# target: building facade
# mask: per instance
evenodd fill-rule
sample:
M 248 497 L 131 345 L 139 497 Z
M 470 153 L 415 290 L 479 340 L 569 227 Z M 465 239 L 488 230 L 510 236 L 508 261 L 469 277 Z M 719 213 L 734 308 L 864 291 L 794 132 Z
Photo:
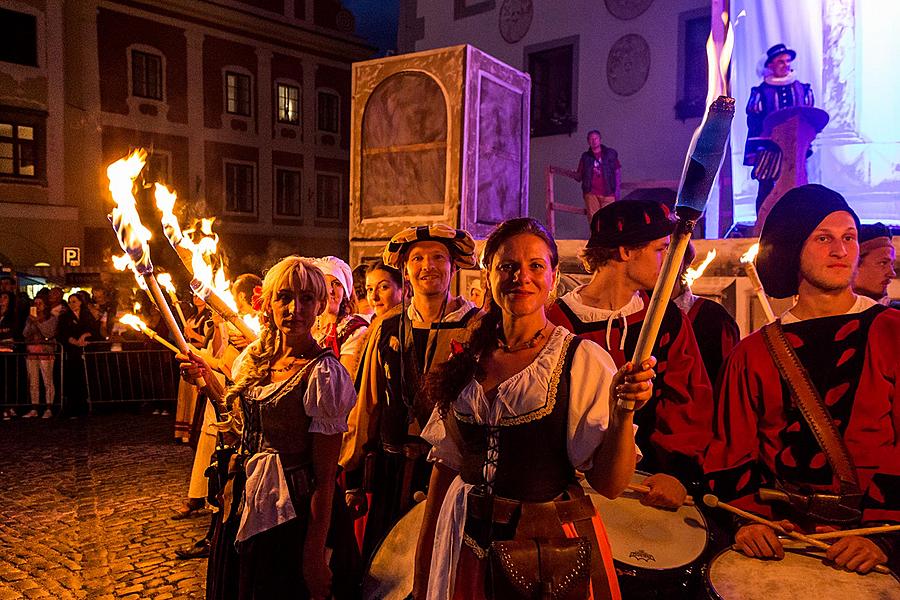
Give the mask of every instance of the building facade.
M 15 266 L 28 267 L 39 262 L 60 265 L 64 245 L 80 248 L 82 265 L 104 269 L 116 243 L 106 217 L 111 208 L 105 167 L 138 146 L 150 150 L 145 181 L 163 181 L 178 191 L 183 222 L 200 216 L 217 216 L 217 229 L 233 264 L 232 271 L 257 270 L 288 253 L 347 255 L 350 63 L 370 56 L 372 49 L 353 35 L 353 16 L 336 0 L 218 0 L 200 3 L 193 0 L 83 1 L 73 2 L 2 0 L 0 8 L 12 14 L 31 16 L 36 23 L 36 64 L 22 65 L 0 58 L 0 249 Z M 33 166 L 17 158 L 9 168 L 3 160 L 3 134 L 10 125 L 18 132 L 33 121 L 35 138 L 29 150 L 14 136 L 15 156 L 33 156 Z M 158 217 L 147 194 L 138 198 L 146 223 L 152 227 Z
M 581 153 L 587 149 L 586 134 L 595 128 L 601 132 L 604 144 L 617 149 L 622 166 L 623 196 L 638 188 L 677 187 L 690 139 L 702 116 L 706 91 L 705 41 L 710 31 L 711 0 L 569 0 L 401 0 L 398 45 L 400 53 L 468 43 L 531 75 L 530 215 L 545 220 L 546 169 L 550 165 L 575 170 Z M 557 237 L 584 238 L 589 230 L 585 216 L 557 213 Z M 554 176 L 556 200 L 582 206 L 581 186 L 570 178 Z

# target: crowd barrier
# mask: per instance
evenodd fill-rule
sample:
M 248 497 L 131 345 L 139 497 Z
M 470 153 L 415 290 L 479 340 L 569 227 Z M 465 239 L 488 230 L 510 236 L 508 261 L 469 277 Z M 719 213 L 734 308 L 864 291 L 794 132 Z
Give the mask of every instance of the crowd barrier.
M 178 373 L 173 352 L 164 349 L 148 348 L 140 343 L 132 343 L 112 344 L 108 342 L 93 342 L 88 344 L 83 354 L 85 378 L 88 402 L 91 408 L 105 404 L 135 402 L 175 401 L 177 397 Z
M 23 411 L 31 410 L 30 382 L 28 376 L 28 365 L 29 361 L 39 362 L 33 358 L 29 358 L 25 343 L 16 343 L 11 346 L 2 346 L 0 356 L 0 406 L 4 409 L 13 408 L 21 415 Z M 54 408 L 59 407 L 64 393 L 64 375 L 61 367 L 63 354 L 62 346 L 57 342 L 53 341 L 41 342 L 48 349 L 52 347 L 53 359 L 53 375 L 55 391 L 54 397 L 51 402 Z M 44 411 L 47 391 L 41 380 L 39 395 L 40 403 L 39 410 Z M 35 372 L 39 379 L 40 375 Z

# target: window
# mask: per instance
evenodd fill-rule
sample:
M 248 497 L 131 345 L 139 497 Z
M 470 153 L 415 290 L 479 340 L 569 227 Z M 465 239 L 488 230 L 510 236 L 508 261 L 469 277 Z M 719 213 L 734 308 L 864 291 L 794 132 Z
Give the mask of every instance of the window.
M 283 84 L 277 84 L 276 88 L 277 94 L 277 119 L 279 123 L 284 123 L 298 125 L 300 121 L 300 91 L 299 87 Z
M 43 176 L 44 169 L 43 142 L 45 117 L 25 111 L 9 110 L 0 110 L 0 177 L 36 180 Z
M 458 20 L 464 18 L 491 11 L 495 8 L 495 0 L 454 0 L 454 20 Z
M 147 158 L 146 166 L 142 172 L 145 182 L 150 183 L 156 183 L 171 184 L 169 169 L 170 161 L 170 155 L 166 152 L 152 151 Z
M 28 66 L 37 67 L 37 18 L 33 15 L 0 8 L 0 61 Z
M 159 100 L 163 100 L 162 67 L 162 60 L 161 56 L 132 49 L 132 95 L 138 97 Z
M 247 164 L 225 163 L 226 194 L 225 211 L 231 213 L 256 214 L 254 166 Z
M 277 216 L 301 217 L 301 173 L 298 171 L 283 169 L 276 169 L 276 203 L 275 212 Z
M 247 116 L 251 116 L 251 80 L 249 76 L 237 73 L 226 72 L 226 113 Z
M 710 34 L 711 25 L 709 9 L 695 10 L 681 15 L 679 30 L 680 37 L 679 54 L 678 102 L 675 107 L 676 117 L 681 120 L 692 118 L 702 118 L 706 109 L 705 104 L 708 83 L 707 79 L 708 71 L 706 56 L 706 42 Z
M 339 110 L 340 98 L 336 93 L 321 91 L 318 93 L 317 110 L 317 129 L 322 132 L 335 133 L 339 133 Z
M 575 113 L 576 99 L 576 75 L 573 68 L 577 63 L 577 41 L 561 45 L 557 42 L 550 42 L 555 47 L 536 47 L 526 48 L 526 63 L 532 80 L 531 113 L 531 133 L 534 137 L 572 133 L 577 127 L 577 118 Z
M 316 217 L 320 219 L 337 220 L 341 220 L 341 177 L 337 175 L 319 173 L 317 176 L 316 186 L 317 190 L 316 197 Z

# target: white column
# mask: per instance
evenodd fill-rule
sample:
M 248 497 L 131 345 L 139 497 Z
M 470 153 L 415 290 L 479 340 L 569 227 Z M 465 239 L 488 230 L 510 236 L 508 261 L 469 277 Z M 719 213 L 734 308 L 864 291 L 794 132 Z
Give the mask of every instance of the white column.
M 195 29 L 185 29 L 187 55 L 186 59 L 187 81 L 188 128 L 188 187 L 185 196 L 195 202 L 205 198 L 205 163 L 204 132 L 205 128 L 203 108 L 205 104 L 203 94 L 203 33 Z M 204 209 L 204 213 L 211 212 Z
M 257 91 L 259 157 L 258 174 L 258 211 L 260 224 L 271 224 L 273 215 L 274 181 L 272 154 L 273 144 L 272 126 L 273 118 L 273 85 L 271 71 L 272 50 L 259 47 L 256 51 L 257 57 Z

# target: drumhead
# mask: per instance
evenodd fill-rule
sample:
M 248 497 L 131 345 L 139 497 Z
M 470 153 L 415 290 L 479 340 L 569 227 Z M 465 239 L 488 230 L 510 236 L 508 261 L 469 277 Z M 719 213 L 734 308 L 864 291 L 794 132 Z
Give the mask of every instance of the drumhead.
M 614 500 L 607 499 L 592 489 L 585 479 L 581 483 L 589 494 L 604 524 L 615 560 L 633 567 L 652 570 L 664 570 L 682 567 L 695 561 L 701 556 L 707 545 L 707 524 L 701 512 L 694 506 L 683 506 L 674 511 L 642 505 L 640 501 L 642 494 L 628 490 Z M 641 483 L 649 474 L 637 470 L 632 479 L 632 483 Z
M 374 555 L 362 583 L 362 595 L 364 600 L 403 600 L 409 595 L 413 587 L 414 568 L 416 547 L 425 510 L 425 501 L 417 504 L 405 515 L 400 519 L 381 543 Z
M 728 549 L 721 551 L 711 562 L 707 570 L 707 586 L 712 597 L 721 600 L 796 600 L 800 598 L 813 598 L 817 600 L 842 600 L 893 599 L 900 598 L 900 582 L 894 574 L 871 573 L 863 575 L 836 569 L 823 563 L 821 551 L 815 552 L 817 548 L 808 549 L 801 544 L 785 544 L 784 560 L 764 560 L 748 557 L 736 550 Z

